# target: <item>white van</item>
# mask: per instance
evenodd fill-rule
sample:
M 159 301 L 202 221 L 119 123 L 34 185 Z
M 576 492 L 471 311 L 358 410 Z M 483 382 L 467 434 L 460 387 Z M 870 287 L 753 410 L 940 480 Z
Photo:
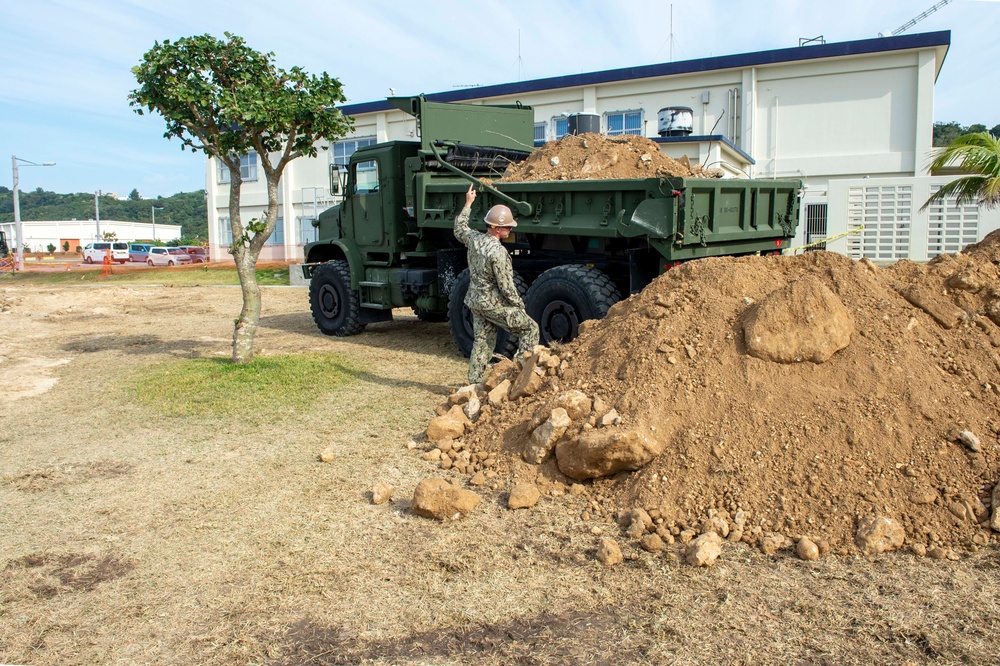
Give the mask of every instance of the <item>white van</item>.
M 116 241 L 114 242 L 105 241 L 91 243 L 86 245 L 83 251 L 83 258 L 84 262 L 89 264 L 96 263 L 103 263 L 106 256 L 110 253 L 112 261 L 123 264 L 129 260 L 129 248 L 128 243 Z

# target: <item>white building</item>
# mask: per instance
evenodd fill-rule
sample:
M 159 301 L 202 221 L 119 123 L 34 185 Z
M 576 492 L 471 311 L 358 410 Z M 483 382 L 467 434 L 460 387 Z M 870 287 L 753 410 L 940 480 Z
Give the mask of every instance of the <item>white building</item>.
M 1000 227 L 1000 213 L 945 204 L 918 211 L 929 195 L 950 177 L 930 177 L 926 170 L 932 152 L 934 85 L 950 45 L 950 31 L 806 46 L 550 78 L 428 95 L 429 100 L 531 105 L 536 113 L 536 144 L 561 137 L 571 114 L 589 114 L 606 134 L 636 133 L 659 141 L 664 152 L 676 158 L 685 153 L 692 162 L 723 168 L 732 177 L 802 179 L 805 188 L 796 247 L 834 236 L 826 247 L 857 258 L 925 260 L 943 252 L 952 252 Z M 318 158 L 296 160 L 287 167 L 279 189 L 279 226 L 260 258 L 301 260 L 303 244 L 315 239 L 311 220 L 339 199 L 330 195 L 329 178 L 331 164 L 345 164 L 357 147 L 383 141 L 416 139 L 416 120 L 383 101 L 342 106 L 340 111 L 355 118 L 355 134 L 320 150 Z M 212 260 L 224 260 L 231 237 L 228 221 L 228 172 L 217 160 L 208 159 L 206 170 Z M 242 219 L 260 216 L 268 204 L 263 172 L 254 153 L 243 158 Z M 661 108 L 690 108 L 690 136 L 658 136 L 658 116 Z
M 181 225 L 176 225 L 110 220 L 70 220 L 68 221 L 21 221 L 24 243 L 33 251 L 46 251 L 49 244 L 55 246 L 58 251 L 62 251 L 64 243 L 68 243 L 69 251 L 73 251 L 90 243 L 102 239 L 104 233 L 113 232 L 117 240 L 128 242 L 158 240 L 162 242 L 181 239 Z M 13 249 L 16 236 L 14 222 L 0 224 L 0 230 L 4 231 L 10 245 Z

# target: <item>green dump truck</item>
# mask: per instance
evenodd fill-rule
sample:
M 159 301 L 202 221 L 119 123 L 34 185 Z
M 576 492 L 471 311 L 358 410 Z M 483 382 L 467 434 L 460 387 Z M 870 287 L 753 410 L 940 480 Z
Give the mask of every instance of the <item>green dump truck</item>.
M 621 296 L 638 292 L 658 275 L 681 262 L 702 257 L 780 252 L 796 234 L 801 181 L 669 178 L 491 183 L 509 164 L 526 158 L 533 145 L 534 113 L 530 107 L 439 103 L 420 97 L 389 98 L 390 103 L 416 117 L 420 141 L 390 141 L 362 148 L 352 154 L 348 168 L 332 173 L 331 190 L 343 194 L 343 202 L 323 212 L 316 222 L 319 240 L 305 246 L 304 276 L 310 279 L 310 306 L 320 331 L 341 337 L 359 333 L 370 323 L 391 320 L 393 308 L 411 308 L 422 321 L 449 321 L 455 343 L 466 356 L 472 348 L 471 318 L 463 303 L 469 282 L 465 249 L 451 233 L 471 181 L 480 191 L 470 218 L 475 228 L 491 205 L 504 202 L 518 215 L 518 226 L 506 244 L 529 315 L 538 321 L 543 343 L 574 339 L 583 320 L 602 317 Z M 508 342 L 501 336 L 497 348 L 503 351 Z

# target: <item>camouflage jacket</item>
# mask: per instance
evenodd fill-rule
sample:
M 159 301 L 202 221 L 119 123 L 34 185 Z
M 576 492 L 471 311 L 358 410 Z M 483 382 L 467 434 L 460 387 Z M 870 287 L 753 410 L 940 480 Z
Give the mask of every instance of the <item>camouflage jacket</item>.
M 471 280 L 468 292 L 464 302 L 470 308 L 481 310 L 488 310 L 500 307 L 525 307 L 515 285 L 511 260 L 508 252 L 497 238 L 470 228 L 468 222 L 471 211 L 467 206 L 455 219 L 454 236 L 468 248 L 468 262 Z

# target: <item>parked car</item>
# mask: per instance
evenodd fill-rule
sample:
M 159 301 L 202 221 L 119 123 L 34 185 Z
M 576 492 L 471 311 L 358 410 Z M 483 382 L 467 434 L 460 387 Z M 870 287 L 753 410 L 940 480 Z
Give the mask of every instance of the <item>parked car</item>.
M 129 244 L 129 261 L 134 262 L 140 262 L 145 263 L 148 257 L 149 251 L 153 246 L 152 244 L 132 243 L 134 244 Z
M 84 262 L 90 264 L 95 263 L 103 263 L 106 256 L 110 253 L 112 261 L 123 264 L 129 260 L 129 247 L 127 242 L 118 242 L 104 241 L 90 243 L 85 246 L 83 252 L 83 258 Z
M 151 247 L 149 253 L 147 260 L 147 264 L 151 266 L 158 265 L 174 266 L 174 265 L 191 263 L 191 256 L 178 247 Z
M 190 255 L 192 263 L 207 263 L 209 260 L 209 256 L 207 251 L 204 247 L 198 246 L 180 246 L 179 249 L 183 250 Z

